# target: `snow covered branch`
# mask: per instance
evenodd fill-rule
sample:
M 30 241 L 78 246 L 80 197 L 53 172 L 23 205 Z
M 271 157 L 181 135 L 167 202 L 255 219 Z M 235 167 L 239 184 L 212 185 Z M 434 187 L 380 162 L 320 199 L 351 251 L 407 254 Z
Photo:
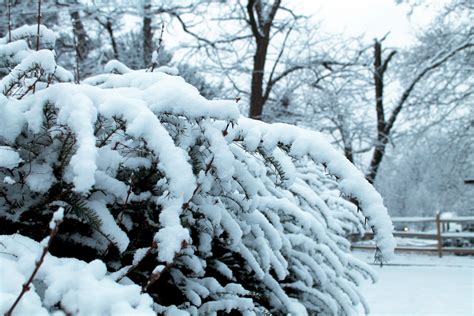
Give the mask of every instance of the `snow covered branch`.
M 0 218 L 22 234 L 31 235 L 31 222 L 37 225 L 44 222 L 44 215 L 59 205 L 64 207 L 64 231 L 58 241 L 66 245 L 62 250 L 79 247 L 85 255 L 81 260 L 101 259 L 114 272 L 108 273 L 104 264 L 98 260 L 88 263 L 67 260 L 67 264 L 93 270 L 92 282 L 99 288 L 108 284 L 107 294 L 128 290 L 133 294 L 118 307 L 114 297 L 111 301 L 85 307 L 68 296 L 83 291 L 82 284 L 55 292 L 56 278 L 49 279 L 52 265 L 41 279 L 47 284 L 44 306 L 51 312 L 56 303 L 68 310 L 103 314 L 110 310 L 151 312 L 150 302 L 154 300 L 153 313 L 182 311 L 192 315 L 236 311 L 243 313 L 350 314 L 365 302 L 357 287 L 362 278 L 375 278 L 370 268 L 350 255 L 350 243 L 344 236 L 353 231 L 363 232 L 366 218 L 374 232 L 383 260 L 388 260 L 393 252 L 392 224 L 380 196 L 357 169 L 328 143 L 323 135 L 284 124 L 271 125 L 241 117 L 235 101 L 207 100 L 169 68 L 160 67 L 151 72 L 143 70 L 134 71 L 115 61 L 107 65 L 107 73 L 86 79 L 82 84 L 54 82 L 30 91 L 20 99 L 8 93 L 0 98 L 0 111 L 3 123 L 0 128 L 0 184 Z M 27 71 L 29 65 L 38 65 L 43 71 L 57 69 L 49 51 L 28 54 L 19 64 L 18 69 Z M 15 73 L 2 79 L 2 87 L 10 87 L 14 76 L 17 89 L 28 87 Z M 15 237 L 3 235 L 0 240 L 9 240 L 8 247 L 16 250 Z
M 50 231 L 50 235 L 41 242 L 43 249 L 41 254 L 39 258 L 35 263 L 35 267 L 27 281 L 22 285 L 22 289 L 20 293 L 10 308 L 5 314 L 5 316 L 12 316 L 13 311 L 20 301 L 27 291 L 28 292 L 30 290 L 30 286 L 44 261 L 45 257 L 48 252 L 52 242 L 57 233 L 58 233 L 59 227 L 63 219 L 64 214 L 64 210 L 61 206 L 53 215 L 53 217 L 49 225 Z

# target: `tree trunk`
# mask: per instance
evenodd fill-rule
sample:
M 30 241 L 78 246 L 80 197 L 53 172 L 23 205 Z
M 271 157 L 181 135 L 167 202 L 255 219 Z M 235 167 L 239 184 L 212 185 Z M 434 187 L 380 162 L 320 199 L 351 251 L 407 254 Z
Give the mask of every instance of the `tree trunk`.
M 90 45 L 87 33 L 82 22 L 79 11 L 72 11 L 70 14 L 72 20 L 73 26 L 73 35 L 75 35 L 77 48 L 76 49 L 79 61 L 83 61 L 86 59 L 90 49 Z
M 110 37 L 112 47 L 115 59 L 119 60 L 119 53 L 117 44 L 115 38 L 114 34 L 111 20 L 108 17 L 106 24 L 106 29 Z
M 352 163 L 354 163 L 353 151 L 352 144 L 350 144 L 350 140 L 349 139 L 348 143 L 344 143 L 344 154 L 347 159 Z
M 263 90 L 263 85 L 265 70 L 265 65 L 267 57 L 267 53 L 270 40 L 270 33 L 275 16 L 280 6 L 281 0 L 275 0 L 270 9 L 266 14 L 262 4 L 259 0 L 248 0 L 247 7 L 248 19 L 256 45 L 256 50 L 254 56 L 254 61 L 251 84 L 250 104 L 249 113 L 249 118 L 261 120 L 262 119 L 263 107 L 265 102 L 265 98 Z
M 373 68 L 374 75 L 375 97 L 375 103 L 377 118 L 377 140 L 370 165 L 368 173 L 366 177 L 370 183 L 374 183 L 380 165 L 384 156 L 387 144 L 389 140 L 388 136 L 390 131 L 387 127 L 387 123 L 385 119 L 384 104 L 384 74 L 387 68 L 389 62 L 396 52 L 392 51 L 384 61 L 382 57 L 382 43 L 375 39 L 374 48 L 374 70 Z
M 373 156 L 371 162 L 369 174 L 366 177 L 369 182 L 373 184 L 375 180 L 378 170 L 383 158 L 388 141 L 384 141 L 383 143 L 377 144 L 377 145 L 374 150 Z
M 251 85 L 250 107 L 249 112 L 249 117 L 253 119 L 262 119 L 263 107 L 264 103 L 263 90 L 263 83 L 266 59 L 269 40 L 267 37 L 262 39 L 257 39 L 257 48 L 254 57 L 254 62 Z
M 374 72 L 375 100 L 377 119 L 377 140 L 370 166 L 369 172 L 367 178 L 370 183 L 373 183 L 377 174 L 378 169 L 383 157 L 387 140 L 385 133 L 385 127 L 384 106 L 383 101 L 384 79 L 384 70 L 382 64 L 382 47 L 380 42 L 376 40 L 374 44 Z
M 151 58 L 153 49 L 153 37 L 152 22 L 151 9 L 151 5 L 150 1 L 146 1 L 143 8 L 144 9 L 143 26 L 143 57 L 144 67 L 148 67 L 151 62 Z

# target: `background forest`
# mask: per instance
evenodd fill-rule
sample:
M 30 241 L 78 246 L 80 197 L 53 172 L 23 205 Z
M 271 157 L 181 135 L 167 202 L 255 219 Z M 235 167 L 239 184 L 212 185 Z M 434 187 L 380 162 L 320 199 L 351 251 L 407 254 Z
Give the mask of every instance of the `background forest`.
M 322 17 L 306 15 L 305 4 L 276 0 L 264 5 L 257 1 L 143 1 L 43 1 L 42 23 L 59 33 L 55 49 L 58 62 L 68 69 L 74 69 L 77 81 L 94 74 L 110 60 L 117 59 L 133 69 L 149 67 L 153 63 L 178 67 L 181 75 L 207 98 L 239 98 L 242 113 L 267 122 L 286 122 L 327 133 L 331 141 L 375 183 L 392 215 L 427 215 L 439 210 L 467 214 L 473 211 L 474 187 L 464 182 L 474 178 L 473 106 L 474 28 L 474 6 L 470 0 L 453 0 L 437 6 L 433 19 L 425 28 L 414 31 L 417 40 L 404 47 L 391 47 L 385 44 L 391 33 L 371 41 L 362 36 L 356 38 L 324 32 L 321 26 L 326 22 Z M 37 1 L 5 1 L 0 13 L 2 17 L 0 36 L 7 35 L 9 15 L 12 27 L 36 23 Z M 434 5 L 429 1 L 397 1 L 409 14 L 422 12 Z M 154 50 L 159 57 L 152 61 Z

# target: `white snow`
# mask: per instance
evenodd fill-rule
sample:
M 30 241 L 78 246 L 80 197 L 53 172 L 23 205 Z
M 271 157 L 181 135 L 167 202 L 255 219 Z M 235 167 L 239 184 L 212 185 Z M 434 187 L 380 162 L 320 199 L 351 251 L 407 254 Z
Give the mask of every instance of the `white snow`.
M 236 310 L 246 313 L 257 312 L 254 298 L 248 295 L 247 284 L 230 283 L 220 284 L 216 278 L 206 276 L 207 266 L 213 266 L 230 281 L 238 281 L 241 271 L 224 260 L 213 262 L 213 242 L 230 255 L 240 256 L 242 267 L 259 285 L 272 310 L 280 310 L 297 315 L 317 313 L 350 314 L 366 303 L 356 287 L 363 278 L 375 278 L 371 268 L 349 255 L 350 244 L 342 235 L 355 227 L 360 230 L 366 215 L 385 260 L 391 257 L 395 243 L 391 234 L 393 227 L 381 197 L 358 170 L 320 134 L 284 124 L 267 124 L 241 117 L 235 101 L 207 100 L 181 78 L 170 74 L 174 69 L 158 68 L 153 71 L 132 71 L 116 61 L 106 65 L 109 73 L 87 79 L 80 84 L 49 82 L 50 75 L 63 76 L 50 50 L 29 53 L 0 83 L 0 89 L 7 97 L 0 97 L 0 110 L 7 108 L 5 118 L 13 117 L 12 123 L 0 128 L 8 153 L 0 156 L 15 172 L 0 169 L 0 176 L 14 175 L 16 182 L 8 193 L 31 204 L 26 206 L 31 209 L 37 205 L 32 192 L 46 192 L 56 180 L 66 183 L 100 220 L 99 233 L 73 235 L 74 240 L 89 245 L 96 241 L 96 250 L 101 252 L 112 242 L 122 254 L 131 245 L 129 231 L 125 231 L 116 223 L 138 211 L 124 202 L 144 201 L 158 217 L 149 216 L 150 227 L 155 227 L 154 241 L 157 245 L 158 272 L 167 267 L 174 284 L 179 284 L 186 303 L 177 307 L 194 314 Z M 48 286 L 45 296 L 32 298 L 27 303 L 42 312 L 60 302 L 87 315 L 129 314 L 141 309 L 148 313 L 151 297 L 140 294 L 136 285 L 125 286 L 115 283 L 102 262 L 96 260 L 87 264 L 78 260 L 49 257 L 37 277 Z M 20 280 L 34 267 L 34 259 L 25 256 L 16 243 L 4 236 L 7 250 L 18 256 L 6 263 L 8 270 Z M 23 137 L 46 137 L 47 145 L 37 143 L 39 155 L 29 158 L 28 165 L 20 164 L 20 156 L 31 149 L 22 142 Z M 136 167 L 143 167 L 156 178 L 150 187 L 135 183 L 142 177 Z M 133 265 L 139 262 L 148 251 L 143 248 L 134 251 Z M 18 288 L 13 281 L 4 296 L 11 301 Z M 340 192 L 359 201 L 362 211 L 340 196 Z M 154 305 L 155 311 L 171 314 L 175 307 Z M 36 243 L 24 238 L 32 253 L 38 253 Z M 36 78 L 32 71 L 39 67 L 48 78 Z M 27 186 L 21 186 L 19 172 L 25 172 Z M 113 261 L 119 270 L 114 277 L 129 269 Z M 38 79 L 44 79 L 39 89 L 30 89 Z M 139 221 L 125 225 L 139 228 Z M 25 93 L 19 98 L 12 90 Z M 60 214 L 56 214 L 53 223 L 59 222 Z M 131 279 L 123 278 L 124 284 L 131 284 Z M 15 140 L 22 130 L 21 138 L 18 144 Z M 12 217 L 1 209 L 1 215 Z
M 364 282 L 361 289 L 367 300 L 371 310 L 370 315 L 399 316 L 438 316 L 474 316 L 474 256 L 452 256 L 448 255 L 441 258 L 432 255 L 414 254 L 401 254 L 397 253 L 388 265 L 374 267 L 379 276 L 377 283 L 371 284 Z M 373 252 L 358 251 L 354 253 L 358 258 L 369 263 L 373 261 Z
M 30 37 L 36 36 L 38 25 L 24 25 L 11 31 L 11 40 L 16 41 L 20 39 L 24 39 Z M 55 43 L 56 37 L 55 32 L 40 24 L 39 34 L 41 43 L 49 47 L 53 47 Z M 5 37 L 0 39 L 0 44 L 6 44 L 9 37 Z
M 4 137 L 7 141 L 13 141 L 20 132 L 24 124 L 25 120 L 22 114 L 23 107 L 17 102 L 7 102 L 11 100 L 9 100 L 2 94 L 0 94 L 0 112 L 2 115 L 2 121 L 0 125 L 0 137 Z
M 110 213 L 104 201 L 98 197 L 93 196 L 87 204 L 90 209 L 99 217 L 102 223 L 101 226 L 101 231 L 109 236 L 109 237 L 114 243 L 120 251 L 120 252 L 124 252 L 127 248 L 130 242 L 130 241 L 127 235 L 116 223 L 114 217 Z
M 55 182 L 55 178 L 53 174 L 53 169 L 46 163 L 41 164 L 33 164 L 29 167 L 30 173 L 26 178 L 26 182 L 29 188 L 34 192 L 45 193 L 51 186 Z
M 125 74 L 126 73 L 132 72 L 132 70 L 122 63 L 117 60 L 110 60 L 104 67 L 104 72 L 109 73 Z
M 395 246 L 395 241 L 392 234 L 393 226 L 383 202 L 382 198 L 368 182 L 363 174 L 332 146 L 325 138 L 322 134 L 311 131 L 303 131 L 297 127 L 281 123 L 271 124 L 258 123 L 252 120 L 241 117 L 237 126 L 238 134 L 246 136 L 247 131 L 251 131 L 252 138 L 257 137 L 253 131 L 257 125 L 261 132 L 261 140 L 262 146 L 269 150 L 274 148 L 280 143 L 291 146 L 290 153 L 293 157 L 304 157 L 306 154 L 319 163 L 325 164 L 330 172 L 340 178 L 339 185 L 339 189 L 346 194 L 356 198 L 375 233 L 375 240 L 383 255 L 385 260 L 390 260 Z M 253 145 L 256 140 L 252 140 Z
M 0 45 L 0 65 L 5 66 L 14 65 L 20 63 L 22 59 L 24 59 L 28 54 L 28 44 L 23 40 L 19 40 L 14 42 L 8 43 L 4 45 Z
M 10 147 L 6 146 L 0 146 L 0 168 L 5 168 L 12 169 L 18 166 L 18 164 L 22 162 L 22 160 L 16 150 Z
M 22 299 L 14 311 L 14 315 L 48 315 L 57 309 L 55 304 L 61 304 L 66 310 L 75 315 L 117 315 L 156 315 L 151 307 L 153 299 L 147 294 L 141 293 L 141 288 L 136 285 L 124 285 L 116 283 L 108 274 L 105 264 L 98 260 L 88 263 L 72 258 L 57 258 L 48 254 L 37 275 L 31 288 Z M 40 244 L 26 237 L 19 235 L 12 235 L 8 236 L 0 236 L 0 314 L 4 314 L 10 307 L 20 292 L 22 285 L 30 275 L 34 268 L 35 259 L 42 250 Z M 61 214 L 55 215 L 58 219 Z
M 38 68 L 44 69 L 45 74 L 54 74 L 56 68 L 56 64 L 53 52 L 49 50 L 44 49 L 34 52 L 32 52 L 27 56 L 6 76 L 0 81 L 0 91 L 6 95 L 8 90 L 17 82 L 28 72 Z
M 58 122 L 70 126 L 74 133 L 76 134 L 78 147 L 76 152 L 71 159 L 70 164 L 74 174 L 73 182 L 75 186 L 75 190 L 82 193 L 87 192 L 95 184 L 95 172 L 97 168 L 96 164 L 97 150 L 95 143 L 94 129 L 93 124 L 97 118 L 98 113 L 91 99 L 85 95 L 78 93 L 72 89 L 67 89 L 62 93 L 52 94 L 53 98 L 57 106 L 61 108 L 58 117 Z
M 9 184 L 11 185 L 16 183 L 16 181 L 10 177 L 9 176 L 5 176 L 3 181 L 5 184 Z
M 64 209 L 63 207 L 59 207 L 58 210 L 53 213 L 53 216 L 49 224 L 49 228 L 52 230 L 56 228 L 59 223 L 63 221 L 64 215 Z
M 158 65 L 158 53 L 157 51 L 153 51 L 151 60 L 152 64 Z

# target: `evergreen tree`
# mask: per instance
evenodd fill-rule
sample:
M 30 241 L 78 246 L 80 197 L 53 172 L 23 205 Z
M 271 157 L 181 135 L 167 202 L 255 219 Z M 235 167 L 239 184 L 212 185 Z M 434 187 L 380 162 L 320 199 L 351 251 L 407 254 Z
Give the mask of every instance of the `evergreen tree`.
M 148 313 L 176 314 L 179 310 L 193 315 L 238 312 L 245 315 L 272 313 L 339 315 L 355 314 L 359 304 L 367 307 L 357 285 L 365 278 L 374 278 L 371 269 L 350 254 L 350 244 L 343 236 L 350 230 L 364 231 L 365 221 L 374 232 L 378 245 L 377 260 L 388 260 L 393 252 L 392 225 L 381 198 L 358 170 L 329 144 L 321 134 L 282 124 L 268 124 L 241 117 L 235 101 L 207 100 L 181 78 L 175 68 L 165 67 L 134 71 L 116 61 L 106 65 L 104 74 L 88 78 L 80 84 L 72 83 L 73 75 L 56 64 L 53 52 L 47 49 L 35 51 L 28 47 L 28 38 L 36 36 L 36 28 L 27 27 L 12 31 L 12 41 L 7 37 L 0 39 L 0 59 L 14 69 L 0 81 L 0 235 L 0 242 L 11 257 L 1 259 L 12 274 L 27 278 L 35 262 L 30 250 L 40 251 L 41 246 L 30 239 L 41 240 L 53 212 L 64 207 L 64 218 L 56 238 L 42 247 L 57 257 L 72 257 L 76 259 L 60 259 L 47 255 L 45 261 L 37 261 L 36 266 L 44 264 L 31 288 L 15 311 L 30 313 L 36 308 L 47 314 L 59 309 L 67 313 L 87 314 Z M 21 283 L 9 280 L 11 292 L 2 294 L 1 314 L 8 310 L 22 290 Z M 54 44 L 54 34 L 42 26 L 39 35 L 42 42 Z M 92 303 L 80 299 L 89 295 L 97 295 Z M 90 279 L 89 287 L 80 287 Z M 29 268 L 19 268 L 30 261 Z

